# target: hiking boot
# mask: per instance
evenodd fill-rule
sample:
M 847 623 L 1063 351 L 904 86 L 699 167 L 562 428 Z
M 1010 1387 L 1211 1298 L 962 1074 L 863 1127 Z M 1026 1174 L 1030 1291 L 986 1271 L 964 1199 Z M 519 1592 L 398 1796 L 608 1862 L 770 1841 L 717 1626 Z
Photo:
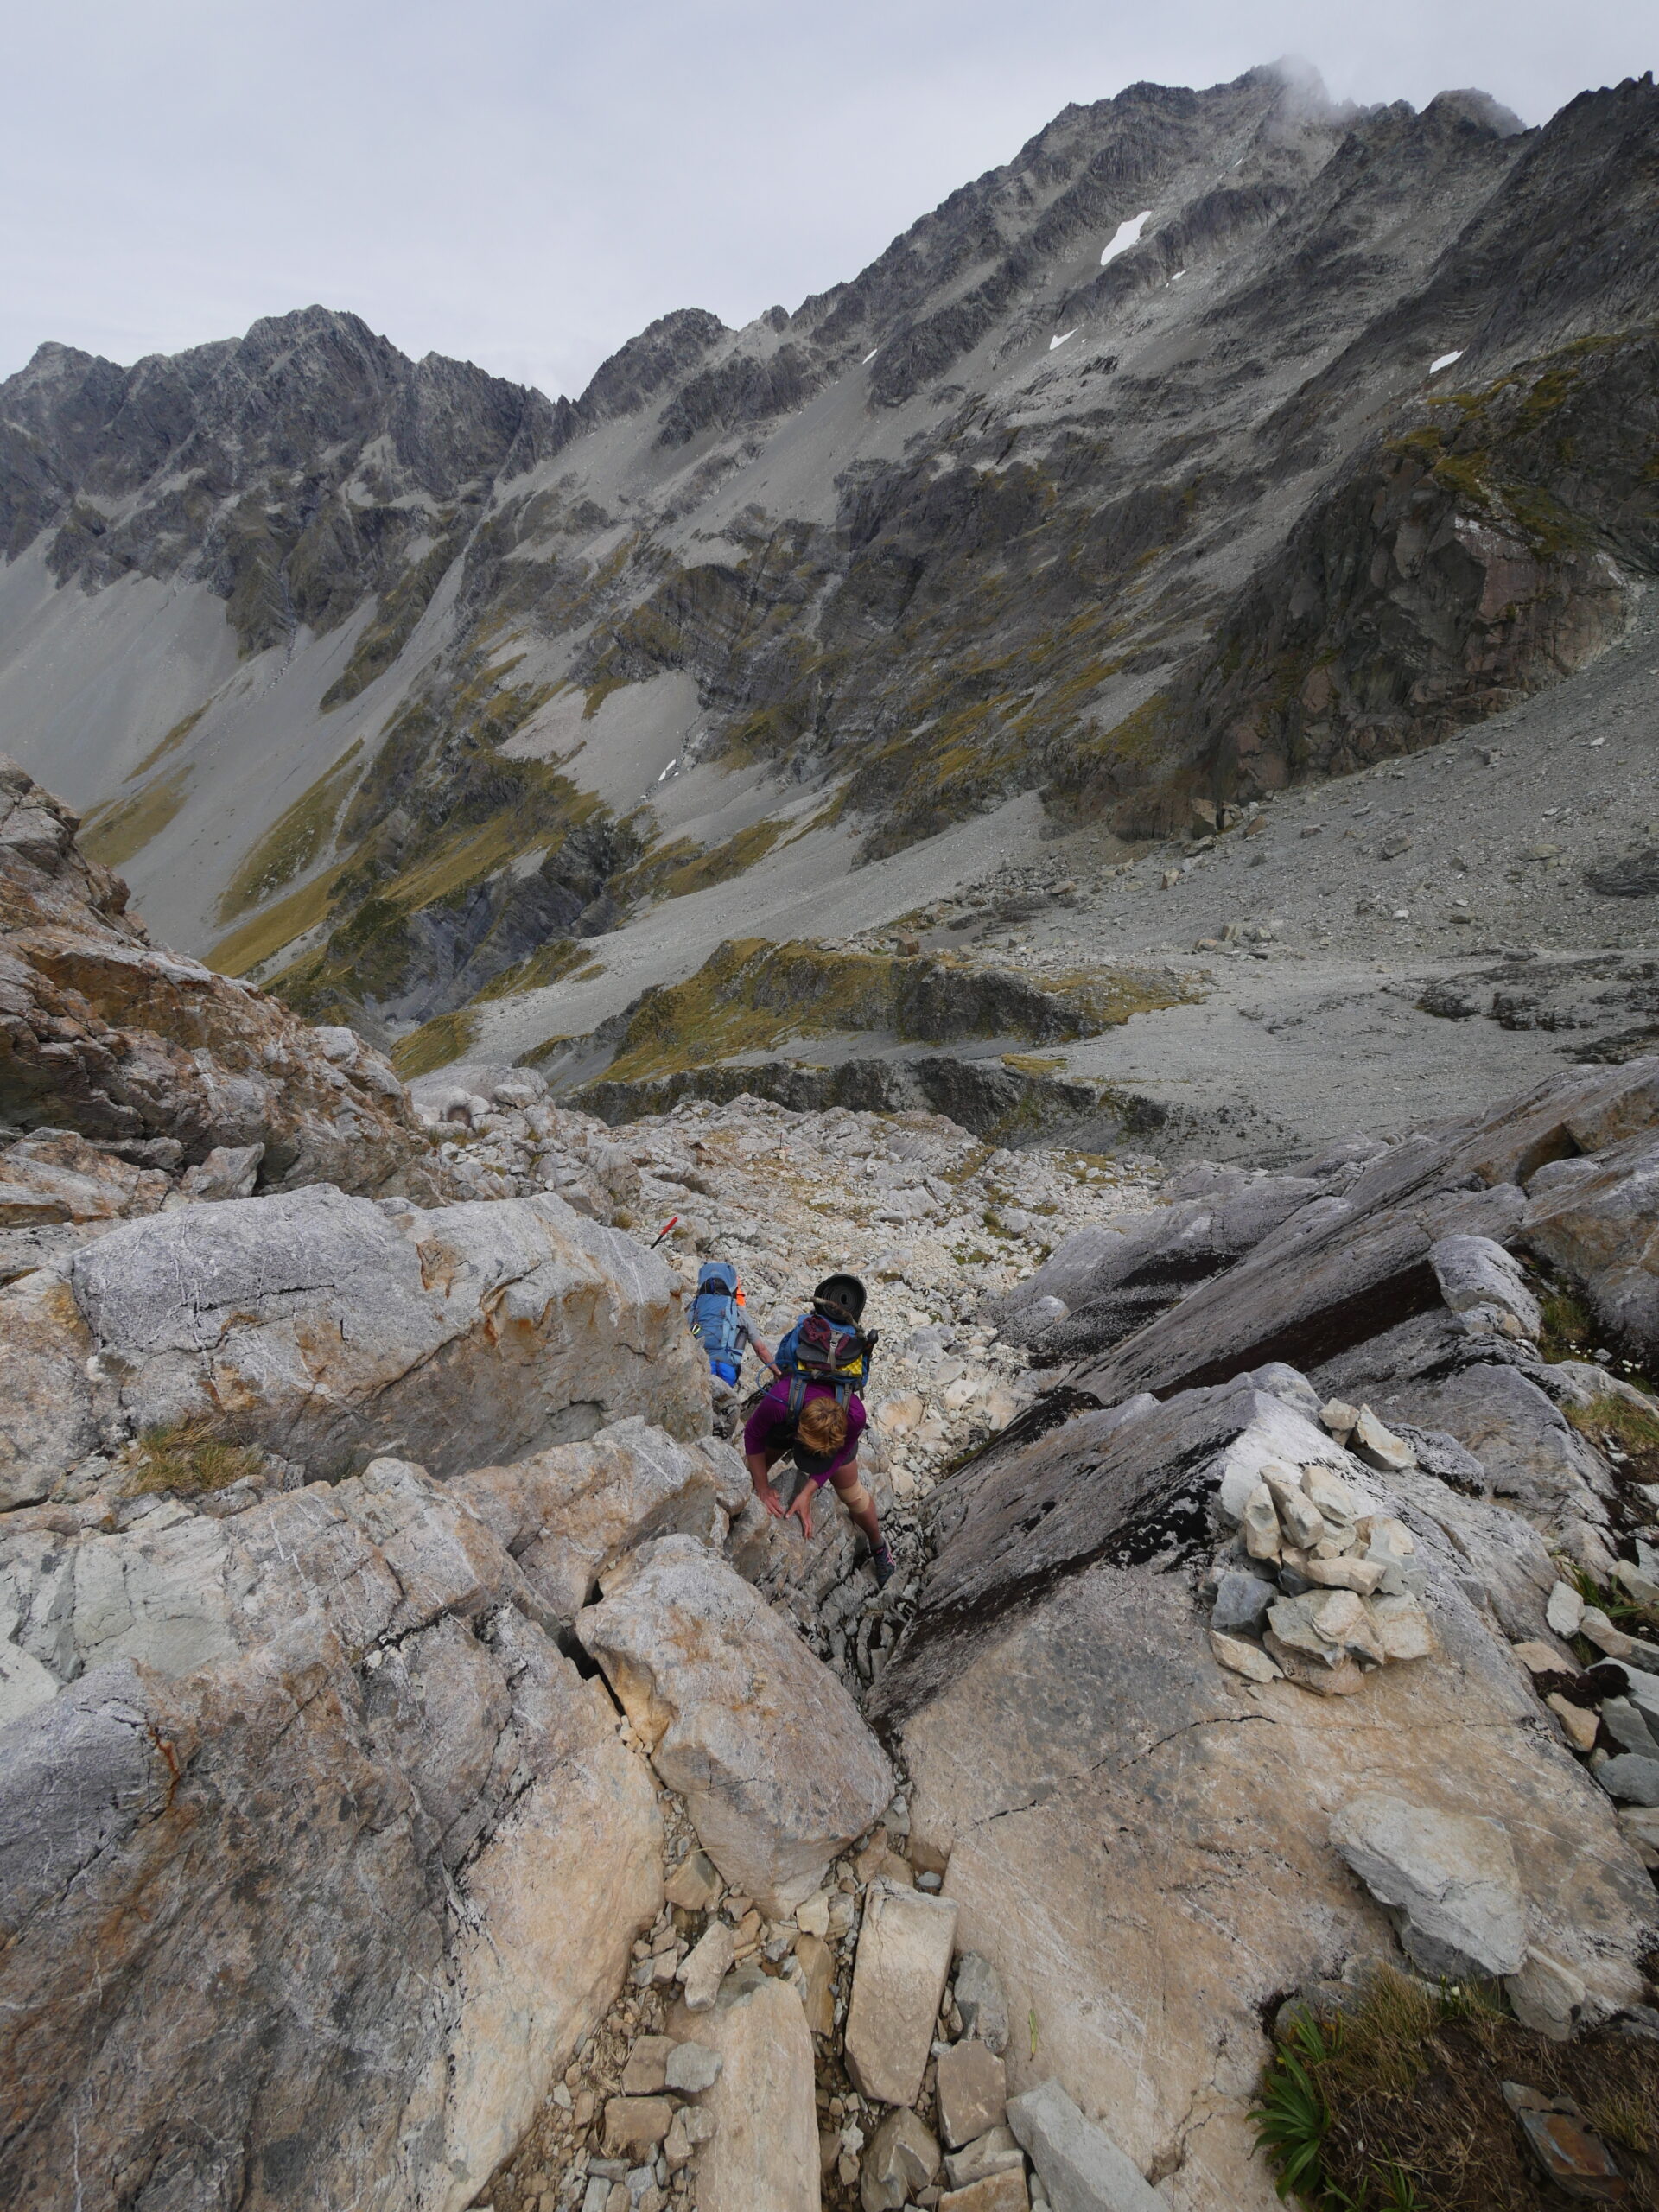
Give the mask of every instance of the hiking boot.
M 883 1589 L 897 1573 L 897 1563 L 888 1545 L 885 1541 L 872 1549 L 871 1563 L 875 1577 L 878 1590 Z

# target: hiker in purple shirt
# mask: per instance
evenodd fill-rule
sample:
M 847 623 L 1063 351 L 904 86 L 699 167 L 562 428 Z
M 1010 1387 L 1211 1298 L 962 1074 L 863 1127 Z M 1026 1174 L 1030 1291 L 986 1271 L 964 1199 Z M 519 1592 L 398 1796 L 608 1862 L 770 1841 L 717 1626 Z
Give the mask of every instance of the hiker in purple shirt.
M 744 1429 L 744 1452 L 756 1494 L 770 1515 L 797 1518 L 810 1540 L 813 1496 L 830 1483 L 868 1540 L 878 1586 L 884 1586 L 897 1569 L 890 1548 L 881 1535 L 875 1503 L 861 1478 L 856 1454 L 868 1417 L 852 1385 L 865 1379 L 875 1338 L 858 1329 L 866 1298 L 863 1285 L 854 1276 L 836 1274 L 819 1285 L 814 1294 L 812 1308 L 780 1342 L 776 1357 L 778 1376 L 759 1401 Z M 771 1480 L 772 1469 L 787 1455 L 808 1478 L 787 1508 Z

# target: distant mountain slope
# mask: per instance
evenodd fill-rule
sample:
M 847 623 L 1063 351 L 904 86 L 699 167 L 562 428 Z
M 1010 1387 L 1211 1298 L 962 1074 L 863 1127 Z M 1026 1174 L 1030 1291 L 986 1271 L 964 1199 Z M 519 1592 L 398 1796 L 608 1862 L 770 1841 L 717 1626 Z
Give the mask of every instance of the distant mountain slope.
M 340 1014 L 378 1034 L 574 969 L 627 912 L 739 874 L 809 829 L 854 861 L 893 852 L 1024 790 L 1139 835 L 1171 821 L 1198 788 L 1224 798 L 1419 747 L 1573 671 L 1617 634 L 1659 563 L 1654 319 L 1659 312 L 1658 99 L 1650 79 L 1584 96 L 1533 132 L 1472 92 L 1358 112 L 1265 68 L 1204 92 L 1145 85 L 1059 116 L 1010 162 L 950 196 L 852 282 L 734 333 L 698 309 L 665 315 L 606 363 L 578 400 L 551 402 L 458 362 L 408 359 L 353 317 L 316 308 L 130 371 L 52 346 L 0 390 L 0 741 L 91 812 L 91 849 L 126 868 L 158 926 L 239 971 L 256 970 L 313 1017 Z

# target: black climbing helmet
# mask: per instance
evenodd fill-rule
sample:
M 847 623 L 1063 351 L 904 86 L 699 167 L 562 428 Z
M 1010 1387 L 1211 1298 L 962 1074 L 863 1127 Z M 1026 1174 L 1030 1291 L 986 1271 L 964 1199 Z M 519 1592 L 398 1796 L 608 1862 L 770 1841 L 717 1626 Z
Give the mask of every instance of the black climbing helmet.
M 866 1287 L 858 1277 L 846 1274 L 833 1274 L 819 1283 L 813 1293 L 813 1306 L 821 1311 L 826 1311 L 830 1318 L 845 1320 L 855 1326 L 860 1322 L 867 1300 Z

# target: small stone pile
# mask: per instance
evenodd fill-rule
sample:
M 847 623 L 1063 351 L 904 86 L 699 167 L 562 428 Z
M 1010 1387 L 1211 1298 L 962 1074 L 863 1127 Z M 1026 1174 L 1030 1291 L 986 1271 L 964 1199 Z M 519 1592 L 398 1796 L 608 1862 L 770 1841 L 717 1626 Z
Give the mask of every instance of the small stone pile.
M 1211 1649 L 1218 1663 L 1257 1682 L 1285 1679 L 1324 1695 L 1350 1695 L 1363 1687 L 1368 1671 L 1433 1654 L 1435 1644 L 1413 1561 L 1416 1541 L 1402 1521 L 1376 1509 L 1332 1465 L 1268 1460 L 1243 1499 L 1236 1519 L 1236 1534 L 1214 1561 Z M 1383 1465 L 1412 1465 L 1411 1448 L 1387 1430 L 1370 1411 L 1333 1402 L 1321 1408 L 1320 1420 L 1333 1439 Z

